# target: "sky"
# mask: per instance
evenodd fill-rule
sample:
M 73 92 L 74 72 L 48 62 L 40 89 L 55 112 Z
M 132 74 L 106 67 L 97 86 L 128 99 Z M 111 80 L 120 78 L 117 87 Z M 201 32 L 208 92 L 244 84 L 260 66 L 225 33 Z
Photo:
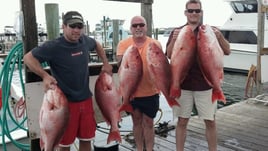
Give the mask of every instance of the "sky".
M 121 19 L 125 20 L 124 27 L 128 29 L 130 20 L 133 16 L 141 14 L 141 3 L 118 2 L 114 1 L 96 0 L 75 0 L 77 1 L 69 0 L 35 0 L 36 18 L 38 24 L 45 26 L 45 4 L 52 3 L 58 4 L 59 10 L 59 15 L 70 10 L 76 10 L 80 12 L 83 16 L 84 20 L 88 21 L 91 30 L 95 29 L 95 24 L 100 22 L 103 18 L 103 16 L 109 17 L 111 19 Z M 185 4 L 186 0 L 154 0 L 152 7 L 153 15 L 153 28 L 171 27 L 180 26 L 186 22 L 186 17 L 184 16 Z M 228 3 L 223 0 L 201 0 L 204 13 L 204 23 L 216 26 L 220 26 L 224 24 L 224 23 L 231 14 L 231 9 Z M 20 8 L 20 0 L 7 0 L 4 5 L 0 5 L 0 34 L 4 31 L 4 26 L 13 26 L 15 23 L 16 17 Z

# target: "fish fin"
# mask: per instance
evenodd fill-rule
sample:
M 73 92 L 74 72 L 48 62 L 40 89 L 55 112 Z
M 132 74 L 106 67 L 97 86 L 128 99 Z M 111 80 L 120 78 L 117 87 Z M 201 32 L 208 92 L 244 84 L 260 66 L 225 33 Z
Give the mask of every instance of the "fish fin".
M 181 89 L 177 89 L 172 87 L 170 90 L 170 97 L 173 98 L 180 97 L 181 95 Z
M 124 104 L 120 107 L 119 112 L 126 111 L 132 113 L 133 111 L 133 109 L 131 105 L 129 104 Z
M 108 144 L 112 141 L 116 141 L 121 143 L 122 142 L 120 133 L 117 129 L 117 131 L 111 131 L 108 136 L 107 143 Z
M 213 89 L 212 96 L 212 102 L 214 102 L 218 100 L 223 102 L 225 104 L 226 103 L 226 99 L 222 91 L 219 90 L 215 91 L 217 90 L 214 91 Z
M 109 120 L 106 120 L 108 119 L 103 116 L 103 118 L 107 125 L 110 126 L 111 125 Z
M 180 105 L 175 99 L 169 98 L 171 99 L 167 99 L 167 101 L 170 107 L 173 108 L 171 107 L 176 106 L 180 107 Z
M 40 147 L 41 151 L 45 150 L 44 149 L 44 141 L 42 139 L 41 137 L 39 143 L 40 143 Z

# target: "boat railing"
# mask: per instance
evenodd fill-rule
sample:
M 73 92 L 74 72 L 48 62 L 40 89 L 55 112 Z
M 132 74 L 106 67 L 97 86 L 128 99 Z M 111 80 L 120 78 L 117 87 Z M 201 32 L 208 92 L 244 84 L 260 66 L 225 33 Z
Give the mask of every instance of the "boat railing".
M 3 54 L 8 53 L 8 51 L 17 43 L 14 41 L 8 41 L 6 42 L 1 42 L 0 45 L 0 53 Z
M 106 55 L 107 58 L 109 62 L 117 61 L 115 59 L 115 54 L 112 47 L 104 47 L 104 48 Z M 90 51 L 89 58 L 90 56 L 90 61 L 91 63 L 94 62 L 92 63 L 97 62 L 102 62 L 99 57 L 96 51 L 92 51 L 91 53 Z

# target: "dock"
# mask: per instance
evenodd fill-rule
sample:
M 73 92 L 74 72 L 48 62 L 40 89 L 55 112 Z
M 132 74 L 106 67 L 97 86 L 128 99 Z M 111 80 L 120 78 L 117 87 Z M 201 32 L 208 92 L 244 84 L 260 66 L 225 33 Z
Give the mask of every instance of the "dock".
M 261 102 L 249 101 L 242 101 L 220 109 L 217 112 L 216 117 L 218 140 L 218 151 L 266 151 L 268 147 L 268 106 Z M 185 151 L 208 151 L 208 147 L 207 142 L 205 136 L 205 126 L 203 120 L 199 119 L 197 116 L 193 116 L 190 120 L 187 129 L 187 136 L 185 146 Z M 175 129 L 172 130 L 167 132 L 164 136 L 156 135 L 155 138 L 155 142 L 154 151 L 176 151 L 175 136 Z M 119 145 L 119 151 L 135 151 L 134 145 L 124 140 L 123 143 Z
M 263 151 L 267 150 L 268 144 L 268 106 L 266 106 L 262 103 L 258 103 L 250 101 L 244 101 L 222 108 L 217 111 L 216 117 L 218 140 L 218 151 Z M 195 116 L 190 119 L 188 127 L 187 136 L 187 140 L 185 146 L 186 151 L 208 150 L 206 139 L 204 135 L 205 131 L 205 126 L 203 121 L 199 119 Z M 173 131 L 169 133 L 170 139 L 174 139 L 175 133 Z
M 266 151 L 268 147 L 268 106 L 262 102 L 258 102 L 250 100 L 246 100 L 218 109 L 216 116 L 216 120 L 218 133 L 218 151 Z M 185 146 L 185 151 L 207 151 L 208 149 L 207 142 L 205 136 L 205 126 L 203 121 L 196 116 L 193 116 L 190 120 L 187 129 L 187 136 Z M 155 138 L 155 142 L 154 151 L 175 151 L 176 146 L 175 141 L 175 129 L 173 129 L 161 135 L 156 134 Z M 120 131 L 122 128 L 122 144 L 116 144 L 120 151 L 135 151 L 135 146 L 133 142 L 127 141 L 127 136 L 132 133 L 124 130 L 131 130 L 132 126 L 132 122 L 128 122 L 131 120 L 129 116 L 125 116 L 122 121 Z M 159 106 L 164 108 L 163 112 L 163 116 L 160 122 L 172 120 L 172 113 L 171 109 L 167 106 L 164 99 Z M 96 139 L 92 144 L 94 149 L 94 143 L 106 142 L 107 134 L 97 130 L 96 135 Z M 13 145 L 8 143 L 7 145 L 9 149 L 7 150 L 17 151 L 21 151 Z M 76 151 L 77 144 L 72 146 L 72 151 Z M 27 138 L 19 140 L 22 142 L 27 143 Z M 100 126 L 105 126 L 107 123 L 100 123 Z M 174 122 L 170 122 L 169 125 L 175 126 Z M 0 150 L 2 151 L 2 146 L 0 146 Z

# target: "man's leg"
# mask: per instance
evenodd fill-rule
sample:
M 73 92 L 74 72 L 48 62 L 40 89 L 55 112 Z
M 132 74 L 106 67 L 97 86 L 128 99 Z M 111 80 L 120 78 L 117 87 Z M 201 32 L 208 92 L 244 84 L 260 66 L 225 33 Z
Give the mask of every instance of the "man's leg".
M 153 150 L 154 142 L 154 138 L 155 134 L 154 129 L 154 123 L 153 118 L 148 117 L 147 115 L 143 114 L 143 123 L 142 121 L 144 130 L 143 132 L 145 141 L 146 149 L 146 151 L 151 151 Z
M 208 147 L 209 151 L 217 151 L 217 136 L 216 123 L 214 119 L 214 121 L 208 120 L 203 120 L 205 121 L 206 129 L 206 136 L 208 143 Z
M 80 140 L 79 143 L 79 151 L 91 151 L 91 141 L 84 141 Z
M 189 118 L 183 118 L 179 117 L 178 120 L 176 130 L 176 150 L 179 151 L 183 151 L 184 149 L 184 145 L 186 138 L 187 129 L 187 125 L 189 120 Z
M 133 132 L 135 140 L 136 147 L 137 151 L 143 151 L 143 145 L 144 141 L 143 136 L 142 118 L 142 113 L 137 109 L 135 109 L 131 115 L 132 115 L 133 125 Z

